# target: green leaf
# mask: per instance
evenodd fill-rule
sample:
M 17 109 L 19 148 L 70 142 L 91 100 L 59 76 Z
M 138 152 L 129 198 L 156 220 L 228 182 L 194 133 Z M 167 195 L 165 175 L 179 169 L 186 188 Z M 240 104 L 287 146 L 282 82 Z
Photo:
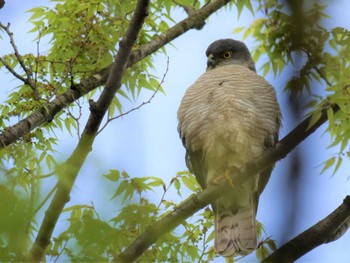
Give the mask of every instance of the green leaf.
M 42 7 L 35 7 L 37 8 L 33 8 L 25 12 L 28 13 L 33 13 L 29 19 L 29 21 L 30 21 L 40 18 L 44 15 L 46 10 Z
M 70 117 L 66 117 L 65 120 L 65 126 L 70 135 L 72 136 L 71 127 L 72 125 L 73 127 L 73 122 L 75 125 L 75 123 L 74 119 Z
M 52 166 L 56 164 L 56 161 L 53 156 L 48 154 L 47 156 L 46 154 L 46 160 L 45 158 L 46 164 L 51 171 L 52 167 Z
M 129 174 L 125 171 L 123 171 L 122 174 L 123 178 L 126 179 L 130 178 Z
M 323 168 L 321 172 L 321 174 L 323 173 L 329 168 L 334 165 L 336 158 L 334 157 L 332 157 L 326 161 Z
M 148 179 L 152 179 L 152 181 L 147 184 L 150 186 L 163 186 L 163 188 L 166 187 L 164 181 L 162 179 L 155 177 L 147 177 Z
M 71 211 L 78 210 L 86 208 L 91 208 L 91 206 L 85 205 L 72 205 L 74 206 L 70 206 L 63 209 L 62 212 L 67 212 Z
M 113 182 L 117 182 L 120 178 L 120 172 L 117 170 L 110 170 L 108 174 L 104 174 L 103 176 L 109 180 Z
M 196 192 L 200 191 L 200 188 L 197 182 L 194 178 L 192 175 L 192 177 L 190 176 L 183 176 L 182 179 L 183 182 L 188 189 L 194 192 Z
M 236 27 L 233 31 L 234 34 L 236 34 L 241 32 L 246 28 L 244 27 Z
M 269 73 L 270 69 L 270 64 L 269 63 L 265 63 L 263 66 L 263 76 L 265 76 Z
M 206 244 L 210 242 L 214 239 L 215 231 L 212 231 L 208 237 L 207 238 L 205 242 Z
M 275 251 L 277 248 L 277 246 L 276 241 L 270 238 L 266 241 L 266 242 L 268 246 L 271 251 Z
M 173 182 L 174 184 L 175 189 L 177 190 L 177 193 L 180 197 L 181 195 L 181 194 L 180 190 L 181 186 L 180 182 L 176 177 Z
M 338 159 L 335 166 L 332 176 L 335 175 L 335 174 L 338 170 L 341 165 L 343 160 L 342 157 L 338 157 Z
M 254 12 L 253 7 L 250 0 L 246 1 L 245 0 L 245 4 L 248 9 L 252 14 L 253 16 L 254 14 Z
M 340 153 L 344 152 L 344 151 L 347 146 L 349 141 L 347 140 L 348 136 L 345 140 L 344 138 L 341 142 L 340 152 L 342 152 Z
M 318 110 L 319 111 L 317 111 L 313 113 L 310 121 L 308 125 L 307 129 L 311 128 L 315 123 L 319 121 L 322 115 L 322 112 Z
M 124 195 L 123 204 L 127 198 L 127 196 L 130 196 L 130 185 L 128 181 L 124 180 L 120 183 L 120 185 L 119 186 L 112 197 L 111 200 L 121 195 L 122 195 L 123 192 L 125 192 Z

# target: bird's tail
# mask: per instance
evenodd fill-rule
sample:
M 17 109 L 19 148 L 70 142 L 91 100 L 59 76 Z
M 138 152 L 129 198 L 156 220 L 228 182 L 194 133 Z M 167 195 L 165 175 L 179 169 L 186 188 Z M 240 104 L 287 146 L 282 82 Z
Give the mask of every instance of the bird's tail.
M 251 205 L 240 210 L 234 215 L 230 210 L 226 208 L 220 207 L 220 205 L 216 205 L 215 218 L 215 251 L 225 257 L 231 257 L 237 255 L 244 255 L 248 254 L 254 250 L 257 246 L 256 219 L 256 210 L 254 205 L 251 201 Z M 220 199 L 216 201 L 220 203 Z

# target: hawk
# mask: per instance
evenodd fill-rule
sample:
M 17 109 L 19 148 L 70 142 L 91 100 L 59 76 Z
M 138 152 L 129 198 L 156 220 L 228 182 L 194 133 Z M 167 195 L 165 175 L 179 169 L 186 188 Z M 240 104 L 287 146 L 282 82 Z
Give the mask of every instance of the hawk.
M 231 39 L 221 39 L 212 43 L 206 50 L 207 62 L 207 70 L 195 83 L 188 88 L 181 102 L 178 112 L 178 130 L 186 150 L 186 163 L 191 172 L 195 174 L 197 180 L 203 189 L 212 184 L 221 176 L 231 176 L 242 168 L 249 161 L 262 154 L 264 150 L 275 146 L 281 124 L 281 115 L 274 88 L 263 78 L 256 74 L 255 64 L 246 45 L 242 42 Z M 223 256 L 228 257 L 250 254 L 257 246 L 256 215 L 259 197 L 268 182 L 272 167 L 255 176 L 240 186 L 234 186 L 234 180 L 232 191 L 211 204 L 215 218 L 215 250 Z

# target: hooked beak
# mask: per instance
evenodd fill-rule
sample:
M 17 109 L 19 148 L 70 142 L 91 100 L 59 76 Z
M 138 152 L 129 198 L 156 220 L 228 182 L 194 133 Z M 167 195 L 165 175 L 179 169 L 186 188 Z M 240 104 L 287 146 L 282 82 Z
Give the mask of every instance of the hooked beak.
M 207 70 L 210 69 L 211 69 L 215 68 L 218 62 L 218 60 L 213 56 L 215 55 L 211 54 L 208 56 L 207 65 Z

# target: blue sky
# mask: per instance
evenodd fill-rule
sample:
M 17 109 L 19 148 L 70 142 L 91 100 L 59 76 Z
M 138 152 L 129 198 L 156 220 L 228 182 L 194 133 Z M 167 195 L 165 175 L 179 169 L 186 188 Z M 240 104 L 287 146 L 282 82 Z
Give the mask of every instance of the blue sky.
M 184 160 L 185 152 L 177 133 L 177 121 L 176 112 L 185 91 L 205 70 L 206 63 L 205 50 L 210 43 L 221 38 L 230 38 L 241 39 L 242 35 L 232 33 L 233 29 L 240 26 L 248 26 L 255 18 L 248 12 L 243 12 L 238 21 L 236 12 L 226 9 L 212 16 L 201 31 L 192 30 L 172 42 L 175 47 L 168 45 L 169 68 L 163 84 L 166 95 L 157 94 L 151 103 L 141 109 L 111 123 L 96 139 L 93 151 L 89 156 L 78 178 L 73 190 L 70 204 L 94 202 L 96 209 L 109 219 L 118 208 L 115 203 L 106 201 L 112 198 L 106 189 L 114 189 L 100 176 L 110 169 L 126 170 L 131 176 L 158 176 L 168 183 L 176 172 L 187 169 Z M 300 204 L 297 211 L 292 211 L 290 206 L 292 197 L 286 179 L 287 159 L 278 162 L 268 185 L 261 197 L 257 218 L 264 224 L 267 234 L 277 240 L 280 246 L 285 238 L 290 238 L 313 225 L 340 205 L 343 199 L 349 192 L 349 164 L 346 160 L 336 176 L 331 177 L 330 172 L 320 175 L 322 162 L 331 154 L 337 153 L 336 149 L 326 149 L 330 139 L 324 134 L 325 125 L 307 139 L 299 147 L 307 161 L 303 167 L 303 184 L 300 190 Z M 0 22 L 5 23 L 10 22 L 20 52 L 36 52 L 36 42 L 28 40 L 35 36 L 26 34 L 31 27 L 26 23 L 30 15 L 23 12 L 38 5 L 47 5 L 48 1 L 25 1 L 19 6 L 13 1 L 8 1 L 0 13 Z M 350 234 L 346 233 L 340 240 L 317 248 L 303 257 L 297 262 L 350 262 Z M 284 73 L 274 79 L 271 73 L 266 78 L 276 89 L 284 117 L 283 126 L 280 135 L 281 139 L 294 127 L 289 118 L 289 111 L 286 104 L 286 95 L 282 92 L 287 79 Z M 332 8 L 328 10 L 332 18 L 327 21 L 327 27 L 342 26 L 350 28 L 347 11 L 348 1 L 332 1 Z M 61 140 L 59 158 L 63 161 L 71 154 L 77 143 L 77 138 L 59 134 Z M 0 79 L 3 91 L 0 96 L 0 100 L 4 101 L 4 94 L 8 94 L 15 85 L 12 76 L 1 71 Z M 155 58 L 155 75 L 161 78 L 166 70 L 168 60 L 164 55 Z M 143 101 L 147 101 L 153 93 L 147 91 L 142 93 L 135 103 L 125 105 L 124 109 L 127 110 L 138 105 Z M 1 54 L 11 51 L 7 37 L 0 40 Z M 287 224 L 292 212 L 296 217 L 296 224 L 293 228 Z M 48 192 L 55 179 L 47 179 L 45 182 Z M 240 262 L 252 262 L 256 256 L 252 255 Z M 186 15 L 181 10 L 177 11 L 178 20 Z M 54 234 L 58 234 L 65 224 L 61 222 Z M 250 49 L 254 48 L 254 43 L 250 39 L 246 43 Z M 257 62 L 257 69 L 265 62 L 263 58 Z M 80 122 L 84 128 L 86 117 Z M 168 198 L 179 201 L 175 195 Z M 217 258 L 217 262 L 224 261 Z

